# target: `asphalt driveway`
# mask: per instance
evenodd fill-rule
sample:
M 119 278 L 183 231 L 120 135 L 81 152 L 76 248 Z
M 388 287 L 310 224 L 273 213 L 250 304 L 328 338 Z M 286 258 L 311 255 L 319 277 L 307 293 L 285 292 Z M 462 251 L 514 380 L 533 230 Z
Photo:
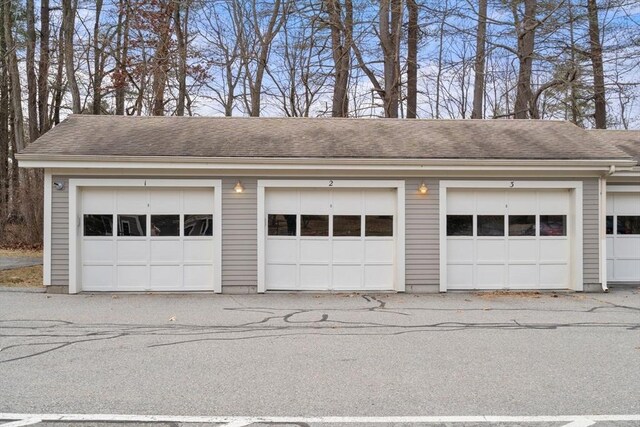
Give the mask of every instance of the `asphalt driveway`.
M 640 414 L 640 289 L 617 289 L 608 294 L 484 294 L 450 293 L 446 295 L 340 295 L 276 294 L 239 296 L 200 294 L 182 295 L 56 295 L 0 292 L 0 413 L 151 414 L 237 416 L 420 416 Z

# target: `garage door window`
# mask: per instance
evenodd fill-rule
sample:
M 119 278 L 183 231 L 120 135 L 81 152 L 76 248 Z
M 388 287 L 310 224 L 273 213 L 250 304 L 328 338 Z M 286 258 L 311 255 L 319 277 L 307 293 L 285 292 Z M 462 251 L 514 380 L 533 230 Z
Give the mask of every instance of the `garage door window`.
M 329 232 L 329 219 L 328 215 L 301 215 L 301 236 L 310 236 L 327 237 Z
M 447 215 L 447 236 L 473 236 L 473 215 Z
M 88 214 L 84 216 L 84 225 L 83 236 L 113 236 L 113 228 L 112 224 L 113 220 L 113 216 L 104 214 Z
M 273 236 L 297 236 L 297 231 L 296 214 L 268 214 L 268 235 Z
M 333 237 L 361 237 L 361 215 L 334 215 L 333 218 Z
M 212 236 L 213 219 L 213 215 L 184 215 L 184 236 Z
M 504 215 L 477 215 L 477 236 L 504 236 Z
M 617 216 L 617 234 L 622 235 L 640 235 L 640 216 Z
M 513 216 L 509 215 L 509 236 L 536 236 L 536 215 L 517 215 Z
M 365 236 L 370 237 L 393 237 L 393 216 L 389 215 L 378 216 L 370 215 L 365 216 Z
M 146 215 L 117 215 L 118 232 L 118 236 L 146 236 Z
M 566 215 L 540 215 L 540 236 L 567 236 Z
M 609 235 L 613 235 L 614 233 L 614 221 L 613 216 L 607 216 L 606 219 L 606 234 Z
M 151 236 L 180 236 L 180 215 L 151 215 L 151 229 L 150 227 Z

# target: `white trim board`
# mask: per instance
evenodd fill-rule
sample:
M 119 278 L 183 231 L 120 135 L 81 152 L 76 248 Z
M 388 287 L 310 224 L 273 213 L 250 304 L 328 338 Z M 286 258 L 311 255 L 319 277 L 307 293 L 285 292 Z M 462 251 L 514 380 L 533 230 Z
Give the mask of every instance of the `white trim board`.
M 52 258 L 52 194 L 53 188 L 51 171 L 45 168 L 44 175 L 44 183 L 43 187 L 44 193 L 43 230 L 43 286 L 51 286 Z
M 447 291 L 447 245 L 446 226 L 447 204 L 447 192 L 448 188 L 472 189 L 567 189 L 572 191 L 571 203 L 573 222 L 573 238 L 571 244 L 571 289 L 577 291 L 583 291 L 583 181 L 527 181 L 511 180 L 481 181 L 459 180 L 440 180 L 439 197 L 439 229 L 440 257 L 439 261 L 440 283 L 439 289 L 441 293 Z
M 607 185 L 606 187 L 606 191 L 609 192 L 640 192 L 640 185 Z
M 320 180 L 257 180 L 257 222 L 258 256 L 258 274 L 257 293 L 264 293 L 266 289 L 266 261 L 265 192 L 266 188 L 290 188 L 294 189 L 307 188 L 323 188 L 330 189 L 335 188 L 352 189 L 375 188 L 392 188 L 396 189 L 397 201 L 397 227 L 396 246 L 394 290 L 398 292 L 405 292 L 405 182 L 405 180 L 334 180 L 330 179 Z
M 69 293 L 74 294 L 81 291 L 79 264 L 78 260 L 79 254 L 79 236 L 78 229 L 79 223 L 78 200 L 79 192 L 86 187 L 120 187 L 179 188 L 210 187 L 214 189 L 214 281 L 214 292 L 221 293 L 222 289 L 222 265 L 221 261 L 222 247 L 222 181 L 211 179 L 69 179 L 68 187 L 69 191 Z

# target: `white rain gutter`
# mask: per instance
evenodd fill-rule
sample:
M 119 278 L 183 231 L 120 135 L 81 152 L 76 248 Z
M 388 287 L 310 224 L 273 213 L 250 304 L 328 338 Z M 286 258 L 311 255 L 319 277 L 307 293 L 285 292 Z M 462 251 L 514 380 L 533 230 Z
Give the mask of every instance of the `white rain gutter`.
M 607 277 L 607 250 L 606 229 L 607 207 L 607 178 L 616 172 L 616 166 L 611 164 L 608 171 L 606 174 L 599 177 L 599 190 L 600 198 L 599 202 L 600 206 L 600 225 L 599 229 L 600 245 L 600 276 L 602 289 L 605 293 L 609 292 Z

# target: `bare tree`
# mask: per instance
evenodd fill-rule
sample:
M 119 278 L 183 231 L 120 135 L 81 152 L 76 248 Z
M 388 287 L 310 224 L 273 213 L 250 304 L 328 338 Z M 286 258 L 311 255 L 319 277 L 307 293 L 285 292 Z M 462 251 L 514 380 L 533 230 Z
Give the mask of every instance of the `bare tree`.
M 332 100 L 332 117 L 348 117 L 349 112 L 348 85 L 351 68 L 351 50 L 353 43 L 353 6 L 351 0 L 345 0 L 343 5 L 340 0 L 326 0 L 326 4 L 331 30 L 331 37 L 332 51 L 334 63 L 334 80 Z
M 81 102 L 79 89 L 77 79 L 75 72 L 74 59 L 74 43 L 75 21 L 77 6 L 77 0 L 62 0 L 63 23 L 62 23 L 64 38 L 64 59 L 67 79 L 72 98 L 72 110 L 74 114 L 81 114 Z
M 39 133 L 44 134 L 50 127 L 50 123 L 48 115 L 49 99 L 49 86 L 48 82 L 50 65 L 50 9 L 49 0 L 40 0 L 40 48 L 38 70 L 38 104 L 39 126 Z
M 26 22 L 27 26 L 26 55 L 26 65 L 27 87 L 28 92 L 27 105 L 29 127 L 29 142 L 34 141 L 39 135 L 37 100 L 38 90 L 35 68 L 36 35 L 35 24 L 35 8 L 33 0 L 27 0 L 26 5 Z
M 594 115 L 596 128 L 601 129 L 605 129 L 607 125 L 606 120 L 606 105 L 602 47 L 600 40 L 600 34 L 598 16 L 598 6 L 596 0 L 587 0 L 587 6 L 589 25 L 590 57 L 593 67 L 593 71 L 595 111 Z
M 419 14 L 418 5 L 416 0 L 407 0 L 408 18 L 407 54 L 407 111 L 406 118 L 417 118 L 417 78 L 418 62 L 417 58 L 418 50 L 418 40 L 419 26 L 418 22 Z
M 478 0 L 478 17 L 476 39 L 476 44 L 474 86 L 473 108 L 471 118 L 474 119 L 482 119 L 484 116 L 484 109 L 483 102 L 484 98 L 485 74 L 485 63 L 487 20 L 487 0 Z

